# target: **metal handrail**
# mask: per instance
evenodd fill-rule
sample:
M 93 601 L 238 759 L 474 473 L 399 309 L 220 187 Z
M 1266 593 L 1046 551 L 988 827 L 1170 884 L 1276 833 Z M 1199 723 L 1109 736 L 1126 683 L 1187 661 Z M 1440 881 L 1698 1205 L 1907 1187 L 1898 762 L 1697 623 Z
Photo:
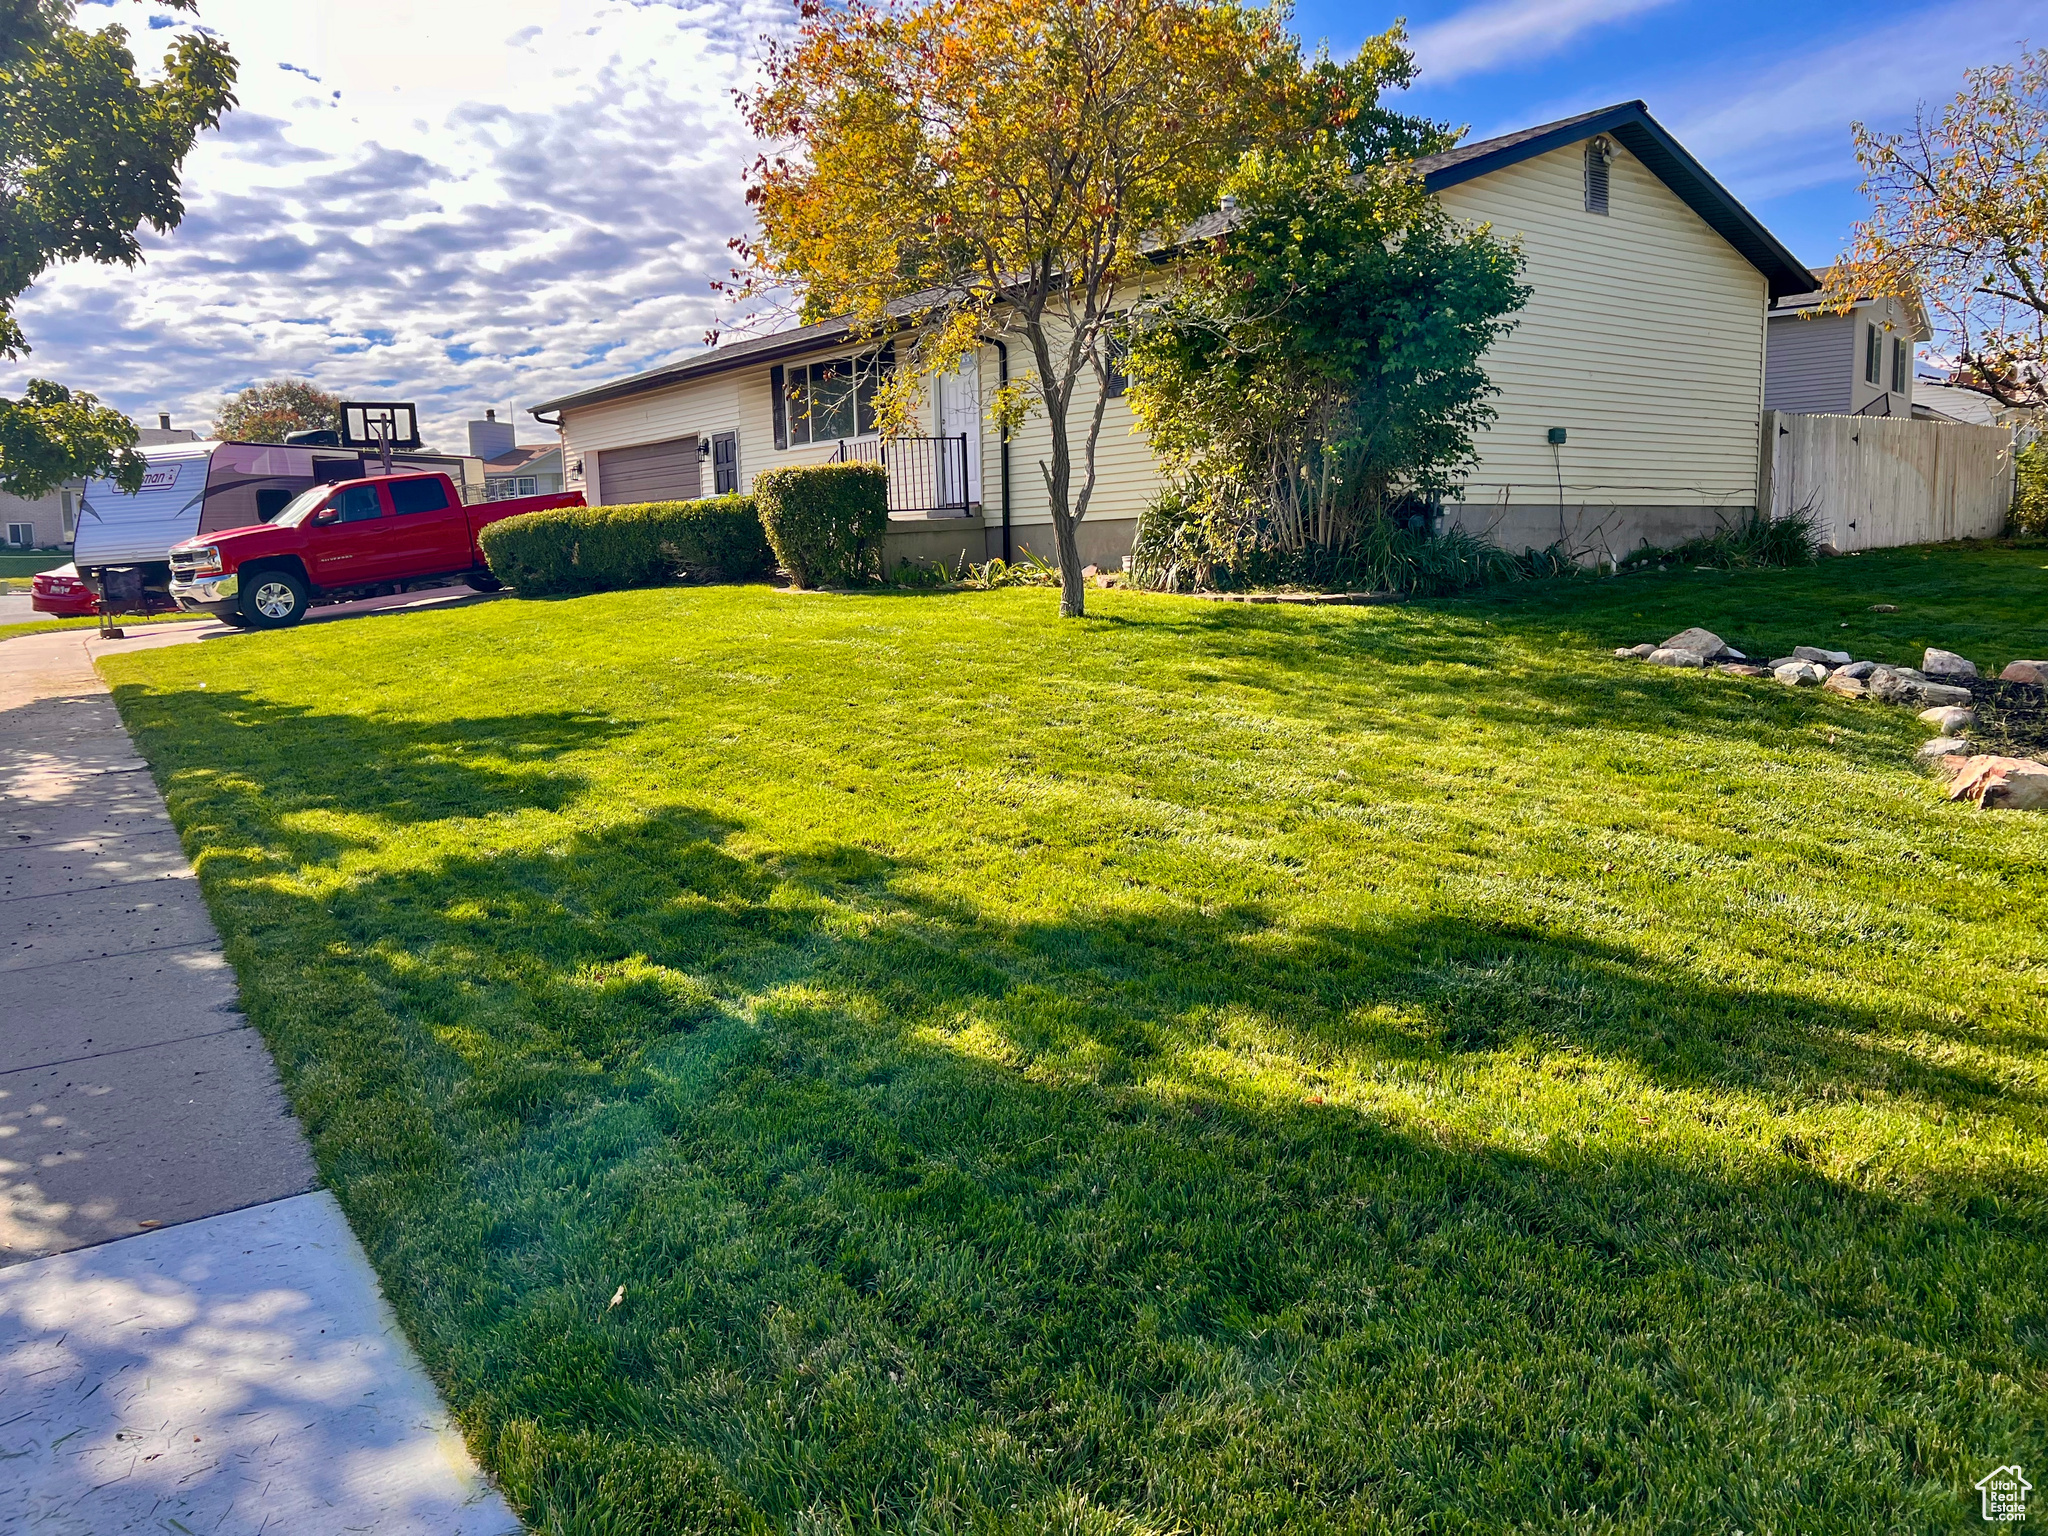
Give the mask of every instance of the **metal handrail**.
M 912 436 L 840 440 L 831 462 L 865 462 L 881 464 L 887 473 L 889 509 L 892 515 L 970 516 L 973 504 L 968 473 L 968 439 L 965 433 L 955 436 L 932 437 Z

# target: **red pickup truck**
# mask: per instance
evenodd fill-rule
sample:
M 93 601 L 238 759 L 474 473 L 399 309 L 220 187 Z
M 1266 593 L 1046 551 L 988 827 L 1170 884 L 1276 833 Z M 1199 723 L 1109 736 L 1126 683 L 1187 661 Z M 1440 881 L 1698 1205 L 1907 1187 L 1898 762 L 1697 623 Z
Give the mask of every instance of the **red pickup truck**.
M 584 504 L 582 493 L 563 493 L 465 505 L 452 478 L 441 473 L 412 473 L 315 486 L 296 497 L 269 522 L 206 534 L 172 547 L 170 592 L 181 609 L 211 614 L 231 624 L 273 629 L 296 624 L 313 604 L 463 580 L 480 592 L 497 589 L 476 540 L 482 526 L 525 512 Z

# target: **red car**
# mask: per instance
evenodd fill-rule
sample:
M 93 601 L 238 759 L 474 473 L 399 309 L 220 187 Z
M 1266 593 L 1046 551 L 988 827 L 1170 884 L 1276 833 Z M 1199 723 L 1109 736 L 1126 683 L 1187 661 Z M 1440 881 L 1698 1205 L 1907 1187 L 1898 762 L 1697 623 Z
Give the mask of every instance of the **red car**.
M 477 542 L 478 530 L 494 521 L 536 510 L 583 505 L 582 493 L 564 493 L 466 505 L 450 476 L 417 472 L 316 486 L 297 496 L 268 523 L 204 534 L 170 549 L 170 594 L 182 610 L 212 614 L 228 623 L 268 629 L 296 624 L 314 604 L 464 581 L 481 592 L 497 589 Z
M 95 593 L 80 577 L 75 564 L 67 563 L 52 570 L 38 574 L 33 578 L 31 607 L 34 612 L 57 617 L 86 617 L 98 614 L 98 603 Z

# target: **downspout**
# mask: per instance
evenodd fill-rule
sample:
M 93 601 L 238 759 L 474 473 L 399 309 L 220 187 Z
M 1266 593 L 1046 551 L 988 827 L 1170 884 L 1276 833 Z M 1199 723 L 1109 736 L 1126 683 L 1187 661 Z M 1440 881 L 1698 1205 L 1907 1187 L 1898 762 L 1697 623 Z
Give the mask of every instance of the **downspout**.
M 1012 508 L 1010 458 L 1010 436 L 1006 423 L 1000 433 L 1000 469 L 1002 521 L 1002 558 L 1006 565 L 1012 561 Z M 1000 338 L 982 338 L 997 350 L 999 363 L 999 389 L 1006 389 L 1009 378 L 1007 346 Z

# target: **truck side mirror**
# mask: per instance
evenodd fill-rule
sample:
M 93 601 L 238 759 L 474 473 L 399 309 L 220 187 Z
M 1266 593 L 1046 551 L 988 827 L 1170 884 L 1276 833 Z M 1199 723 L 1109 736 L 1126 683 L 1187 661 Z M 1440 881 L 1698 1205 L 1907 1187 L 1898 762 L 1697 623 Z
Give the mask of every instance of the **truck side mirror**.
M 314 513 L 312 521 L 316 526 L 323 526 L 335 524 L 340 518 L 340 508 L 332 503 L 321 507 Z

